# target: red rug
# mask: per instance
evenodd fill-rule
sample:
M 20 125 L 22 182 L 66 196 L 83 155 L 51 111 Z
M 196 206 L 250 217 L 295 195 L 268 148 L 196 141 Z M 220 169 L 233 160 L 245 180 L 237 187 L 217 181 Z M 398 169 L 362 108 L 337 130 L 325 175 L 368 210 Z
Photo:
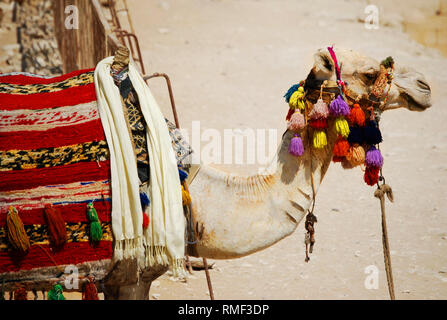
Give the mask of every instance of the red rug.
M 82 70 L 55 78 L 46 78 L 22 74 L 0 76 L 0 274 L 4 273 L 58 265 L 76 264 L 112 258 L 111 203 L 110 172 L 108 149 L 97 108 L 93 76 L 94 70 Z M 15 206 L 24 224 L 31 246 L 27 254 L 17 254 L 8 242 L 6 226 L 6 215 L 10 206 Z M 43 210 L 47 203 L 59 208 L 66 223 L 68 241 L 62 249 L 56 250 L 52 247 L 45 222 Z M 86 207 L 89 202 L 93 202 L 103 229 L 103 239 L 98 243 L 91 243 L 89 235 L 89 223 L 86 213 Z

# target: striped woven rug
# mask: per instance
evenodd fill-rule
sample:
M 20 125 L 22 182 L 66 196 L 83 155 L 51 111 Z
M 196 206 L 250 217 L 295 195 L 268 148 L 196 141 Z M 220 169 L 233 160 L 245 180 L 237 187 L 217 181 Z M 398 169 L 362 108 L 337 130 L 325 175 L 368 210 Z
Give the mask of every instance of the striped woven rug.
M 110 175 L 108 149 L 97 108 L 93 76 L 95 70 L 82 70 L 54 78 L 45 78 L 27 74 L 0 75 L 0 274 L 58 265 L 76 264 L 112 258 L 111 201 Z M 24 224 L 31 246 L 26 255 L 17 254 L 8 243 L 5 227 L 7 214 L 9 206 L 15 206 Z M 59 208 L 66 223 L 68 241 L 61 250 L 55 250 L 50 243 L 43 210 L 47 203 Z M 86 204 L 93 201 L 103 230 L 103 239 L 94 245 L 89 238 L 89 224 L 86 213 Z

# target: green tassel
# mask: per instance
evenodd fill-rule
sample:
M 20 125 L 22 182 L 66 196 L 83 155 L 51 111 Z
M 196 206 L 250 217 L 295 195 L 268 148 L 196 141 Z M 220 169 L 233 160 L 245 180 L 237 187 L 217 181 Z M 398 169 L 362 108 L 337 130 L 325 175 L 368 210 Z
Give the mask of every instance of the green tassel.
M 63 289 L 61 285 L 60 284 L 56 284 L 48 293 L 47 298 L 48 296 L 48 300 L 65 300 L 65 298 L 63 295 Z
M 87 209 L 87 215 L 90 222 L 90 232 L 91 240 L 94 241 L 100 241 L 102 238 L 103 234 L 101 226 L 98 217 L 97 213 L 94 207 L 93 206 L 93 202 L 92 202 L 88 204 Z

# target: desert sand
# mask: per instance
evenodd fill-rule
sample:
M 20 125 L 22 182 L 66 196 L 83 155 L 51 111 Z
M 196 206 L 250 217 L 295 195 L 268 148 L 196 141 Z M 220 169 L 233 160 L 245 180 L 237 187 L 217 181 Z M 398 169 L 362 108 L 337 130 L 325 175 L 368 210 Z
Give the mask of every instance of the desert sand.
M 423 46 L 406 34 L 402 23 L 411 18 L 424 26 L 423 17 L 433 15 L 439 1 L 396 1 L 390 4 L 385 1 L 338 1 L 320 0 L 304 1 L 282 0 L 155 0 L 151 1 L 129 0 L 130 11 L 141 45 L 146 66 L 149 72 L 166 72 L 172 79 L 182 127 L 191 130 L 192 121 L 201 121 L 201 129 L 269 128 L 278 130 L 278 142 L 286 126 L 283 120 L 288 108 L 281 97 L 289 86 L 305 78 L 312 66 L 312 55 L 319 49 L 332 44 L 362 52 L 380 61 L 391 54 L 398 65 L 408 65 L 423 73 L 432 87 L 433 108 L 421 113 L 400 109 L 387 112 L 383 115 L 381 126 L 384 138 L 381 148 L 385 158 L 384 173 L 387 183 L 393 187 L 396 202 L 387 204 L 389 235 L 397 299 L 447 299 L 447 134 L 445 130 L 447 91 L 447 59 L 438 51 Z M 316 211 L 318 218 L 316 247 L 309 263 L 304 262 L 304 228 L 302 223 L 294 234 L 266 250 L 237 260 L 215 261 L 217 268 L 210 270 L 216 299 L 388 299 L 382 251 L 379 201 L 372 196 L 375 189 L 364 185 L 361 169 L 343 170 L 340 165 L 332 164 L 317 196 Z M 152 284 L 151 299 L 209 299 L 204 272 L 196 271 L 186 283 L 174 281 L 167 273 Z M 365 8 L 369 3 L 378 4 L 380 27 L 376 30 L 364 28 Z M 153 80 L 151 87 L 166 115 L 170 115 L 169 99 L 162 80 Z M 365 268 L 372 265 L 379 269 L 379 289 L 366 289 L 365 284 Z M 255 172 L 257 168 L 237 166 L 227 167 L 232 170 L 247 174 Z

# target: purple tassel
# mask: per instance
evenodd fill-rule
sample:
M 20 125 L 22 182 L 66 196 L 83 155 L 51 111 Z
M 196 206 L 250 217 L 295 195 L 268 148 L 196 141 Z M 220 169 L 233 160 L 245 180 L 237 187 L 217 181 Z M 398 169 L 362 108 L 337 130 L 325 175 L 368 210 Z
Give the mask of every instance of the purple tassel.
M 304 148 L 303 143 L 301 137 L 297 134 L 295 134 L 294 138 L 291 139 L 289 146 L 289 153 L 294 156 L 301 156 L 304 152 Z
M 340 95 L 330 103 L 330 113 L 334 116 L 336 117 L 341 116 L 348 116 L 350 113 L 350 108 L 341 95 Z
M 366 154 L 365 161 L 365 162 L 367 166 L 380 168 L 383 166 L 383 162 L 384 160 L 382 155 L 381 154 L 380 150 L 376 149 L 373 145 Z

